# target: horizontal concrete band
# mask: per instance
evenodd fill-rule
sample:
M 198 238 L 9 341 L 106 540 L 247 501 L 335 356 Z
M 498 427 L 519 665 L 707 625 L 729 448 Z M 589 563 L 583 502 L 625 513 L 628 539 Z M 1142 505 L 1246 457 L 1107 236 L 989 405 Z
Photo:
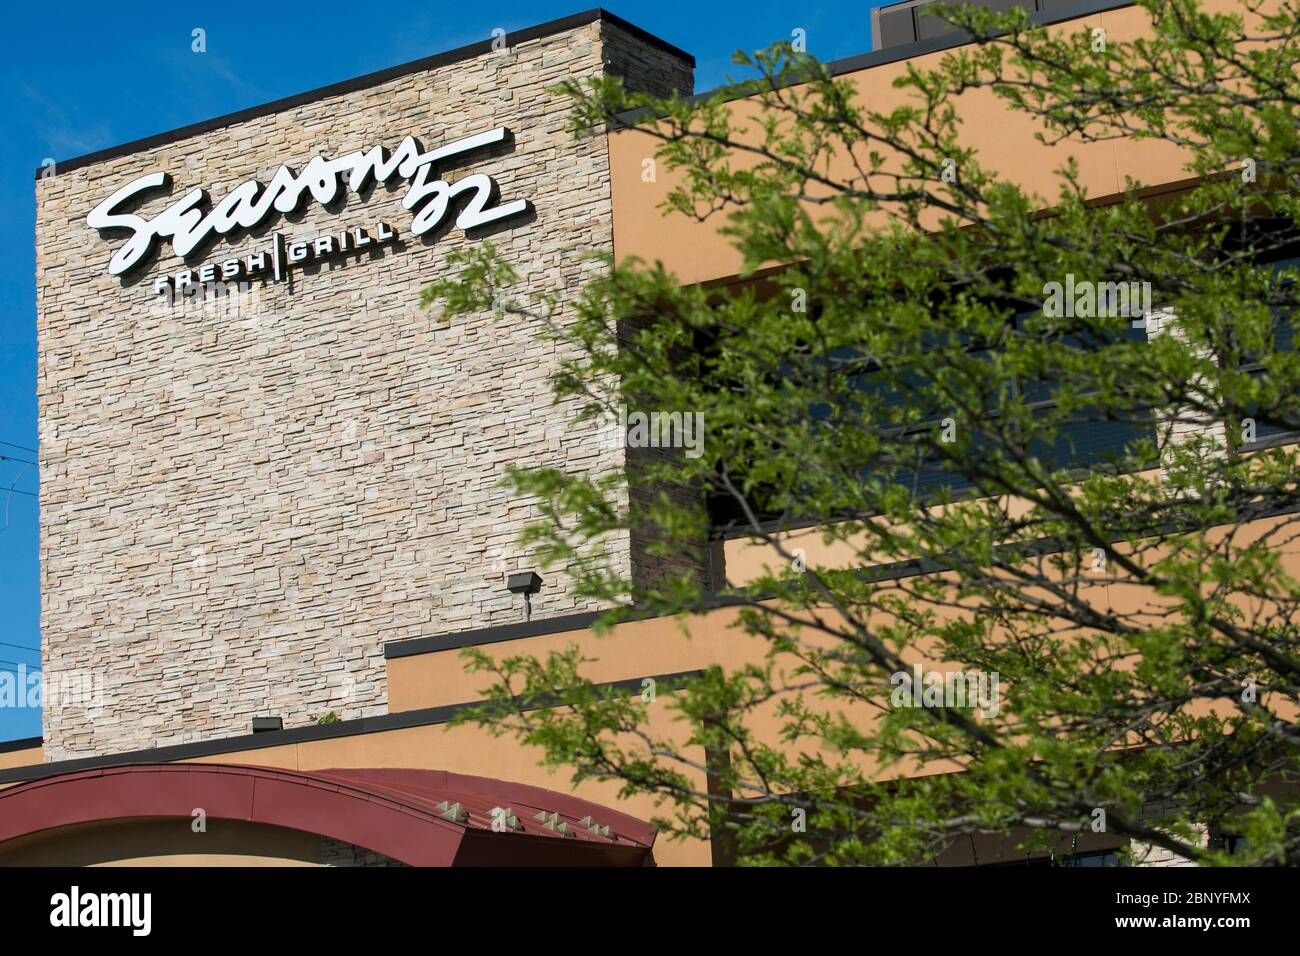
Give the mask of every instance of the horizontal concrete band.
M 363 89 L 414 73 L 441 67 L 492 53 L 494 40 L 490 38 L 448 51 L 238 111 L 55 163 L 55 175 L 135 152 L 155 147 L 329 97 Z M 600 20 L 616 26 L 642 41 L 695 66 L 695 58 L 690 54 L 600 7 L 504 35 L 507 47 L 559 34 Z M 35 169 L 35 179 L 42 179 L 44 167 Z
M 163 763 L 217 755 L 251 751 L 281 746 L 449 723 L 459 712 L 486 703 L 481 700 L 462 703 L 275 731 L 85 758 L 62 760 L 0 771 L 0 784 L 15 783 L 83 770 L 140 763 Z M 700 669 L 649 676 L 660 691 L 669 691 L 679 683 L 702 675 Z M 595 685 L 604 692 L 641 691 L 644 676 Z M 540 700 L 522 709 L 539 710 L 555 705 L 556 701 Z M 41 737 L 13 742 L 31 748 L 41 743 Z

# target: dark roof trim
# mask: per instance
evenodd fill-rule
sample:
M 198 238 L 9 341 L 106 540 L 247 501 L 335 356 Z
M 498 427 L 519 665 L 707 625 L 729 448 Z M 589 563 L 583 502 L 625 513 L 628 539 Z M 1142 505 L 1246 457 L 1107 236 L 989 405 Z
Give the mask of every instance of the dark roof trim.
M 566 615 L 532 621 L 465 630 L 442 635 L 409 639 L 385 644 L 384 655 L 387 660 L 439 651 L 451 650 L 491 643 L 573 631 L 589 628 L 605 612 L 593 611 Z
M 450 650 L 454 650 L 519 639 L 590 629 L 600 617 L 617 609 L 608 609 L 603 611 L 585 612 L 526 622 L 477 628 L 440 635 L 396 641 L 385 644 L 384 653 L 386 660 Z M 707 595 L 699 610 L 710 610 L 720 607 L 748 603 L 755 598 L 721 594 Z M 633 608 L 620 623 L 658 618 L 662 613 Z
M 410 74 L 441 67 L 478 57 L 491 52 L 493 39 L 489 38 L 468 45 L 256 106 L 56 163 L 56 174 L 73 170 L 111 159 L 174 142 L 193 136 L 330 97 L 378 85 Z M 505 38 L 508 46 L 556 35 L 599 21 L 616 26 L 644 42 L 695 66 L 695 58 L 690 54 L 616 15 L 599 7 L 507 34 Z M 42 177 L 42 167 L 34 171 L 37 181 Z
M 278 731 L 266 732 L 94 757 L 69 759 L 0 770 L 0 785 L 31 780 L 82 770 L 141 763 L 164 763 L 202 757 L 258 750 L 279 746 L 448 723 L 458 713 L 483 701 L 482 700 L 355 719 Z M 641 691 L 643 676 L 596 685 L 606 691 Z M 651 676 L 660 687 L 700 676 L 702 671 L 693 670 Z M 540 701 L 525 708 L 531 710 L 553 706 L 549 702 Z
M 32 737 L 0 742 L 0 753 L 5 753 L 37 748 L 42 746 L 43 738 L 39 736 Z
M 824 66 L 831 76 L 838 76 L 927 54 L 955 48 L 971 43 L 973 39 L 960 31 L 924 40 L 917 41 L 827 62 Z M 1031 13 L 1029 19 L 1032 24 L 1047 25 L 1135 5 L 1135 0 L 1080 0 L 1068 7 Z M 613 128 L 628 127 L 645 118 L 649 111 L 643 108 L 619 114 Z M 695 94 L 687 100 L 688 104 L 702 102 L 726 90 L 726 86 Z
M 612 608 L 605 611 L 585 612 L 523 623 L 492 626 L 386 643 L 384 647 L 385 659 L 393 659 L 480 646 L 508 641 L 589 629 L 602 616 L 622 609 Z M 914 559 L 866 568 L 861 573 L 864 578 L 882 581 L 893 580 L 947 570 L 946 566 L 932 561 Z M 708 594 L 691 613 L 703 613 L 727 606 L 748 605 L 754 602 L 771 599 L 772 595 L 747 593 L 743 594 Z M 628 616 L 618 620 L 619 624 L 658 618 L 666 614 L 633 608 Z

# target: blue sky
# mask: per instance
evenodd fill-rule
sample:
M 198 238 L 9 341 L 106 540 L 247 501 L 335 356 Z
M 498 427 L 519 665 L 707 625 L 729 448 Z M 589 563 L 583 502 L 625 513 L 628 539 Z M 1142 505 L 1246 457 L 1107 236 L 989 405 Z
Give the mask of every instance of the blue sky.
M 36 459 L 37 433 L 33 170 L 47 158 L 62 160 L 488 38 L 494 29 L 516 30 L 587 9 L 582 0 L 499 2 L 491 5 L 431 4 L 414 13 L 394 8 L 359 16 L 356 3 L 315 0 L 306 16 L 298 6 L 236 4 L 184 13 L 173 3 L 94 4 L 70 0 L 52 8 L 29 4 L 10 5 L 0 45 L 5 105 L 0 117 L 0 202 L 4 211 L 0 222 L 0 430 L 0 468 L 0 667 L 39 666 L 38 500 L 30 495 L 38 489 Z M 672 0 L 618 0 L 607 9 L 697 56 L 696 91 L 718 87 L 733 70 L 729 58 L 736 49 L 756 50 L 803 28 L 811 52 L 826 61 L 870 50 L 870 3 L 826 0 L 808 6 L 765 0 L 713 5 Z M 40 716 L 37 709 L 0 707 L 0 741 L 40 735 Z M 207 53 L 191 50 L 193 29 L 206 30 Z

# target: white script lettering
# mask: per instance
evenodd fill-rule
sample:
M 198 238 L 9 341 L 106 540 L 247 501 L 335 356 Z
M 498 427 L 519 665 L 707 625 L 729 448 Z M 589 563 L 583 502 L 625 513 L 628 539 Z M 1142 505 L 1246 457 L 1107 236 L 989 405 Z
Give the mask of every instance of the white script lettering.
M 120 276 L 141 262 L 159 240 L 170 238 L 174 254 L 184 258 L 214 236 L 257 227 L 275 211 L 288 214 L 301 207 L 308 196 L 325 206 L 338 197 L 340 175 L 348 173 L 347 188 L 356 194 L 371 182 L 384 183 L 394 175 L 413 182 L 403 201 L 403 207 L 413 212 L 412 234 L 421 235 L 440 226 L 454 197 L 469 190 L 474 194 L 456 220 L 457 227 L 467 230 L 522 214 L 530 207 L 527 199 L 498 204 L 496 183 L 487 174 L 471 174 L 453 184 L 428 178 L 438 162 L 505 141 L 510 132 L 503 126 L 424 152 L 415 137 L 406 137 L 391 154 L 381 145 L 328 161 L 317 154 L 297 176 L 286 166 L 279 166 L 266 187 L 256 180 L 245 181 L 233 189 L 205 215 L 200 207 L 208 196 L 202 187 L 190 190 L 152 220 L 115 210 L 139 195 L 170 186 L 171 178 L 164 171 L 146 174 L 120 188 L 89 212 L 86 224 L 98 230 L 117 228 L 131 230 L 131 236 L 110 258 L 108 273 Z

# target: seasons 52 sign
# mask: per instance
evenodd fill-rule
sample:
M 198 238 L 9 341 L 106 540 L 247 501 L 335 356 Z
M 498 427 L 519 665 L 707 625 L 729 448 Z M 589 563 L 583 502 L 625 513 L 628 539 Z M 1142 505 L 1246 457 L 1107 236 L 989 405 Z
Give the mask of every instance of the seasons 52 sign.
M 170 239 L 173 253 L 185 259 L 218 237 L 256 228 L 275 213 L 288 214 L 303 207 L 309 198 L 325 206 L 339 197 L 342 177 L 351 193 L 359 193 L 371 183 L 384 184 L 394 177 L 411 182 L 402 202 L 403 208 L 414 213 L 410 231 L 417 236 L 434 230 L 446 220 L 455 200 L 467 193 L 469 198 L 455 219 L 458 228 L 469 230 L 520 215 L 529 209 L 528 199 L 499 202 L 497 184 L 488 174 L 474 173 L 450 183 L 438 177 L 438 164 L 508 141 L 510 130 L 500 127 L 425 151 L 415 137 L 406 137 L 392 153 L 380 145 L 331 160 L 316 155 L 298 175 L 285 165 L 279 167 L 266 187 L 256 180 L 243 181 L 205 213 L 209 198 L 204 188 L 193 188 L 152 219 L 119 211 L 147 193 L 171 187 L 171 177 L 165 172 L 149 173 L 126 184 L 94 208 L 87 217 L 87 224 L 98 230 L 126 229 L 131 235 L 109 260 L 109 275 L 124 275 L 145 261 L 159 241 Z M 261 254 L 229 271 L 221 269 L 222 279 L 254 271 L 254 264 L 267 262 Z M 282 278 L 284 264 L 278 253 L 283 244 L 279 235 L 271 253 L 275 280 Z M 344 236 L 341 252 L 368 244 L 362 240 L 349 245 Z M 306 244 L 320 250 L 338 248 L 318 241 Z M 351 235 L 360 240 L 366 231 L 357 229 Z M 388 228 L 380 223 L 379 239 Z

